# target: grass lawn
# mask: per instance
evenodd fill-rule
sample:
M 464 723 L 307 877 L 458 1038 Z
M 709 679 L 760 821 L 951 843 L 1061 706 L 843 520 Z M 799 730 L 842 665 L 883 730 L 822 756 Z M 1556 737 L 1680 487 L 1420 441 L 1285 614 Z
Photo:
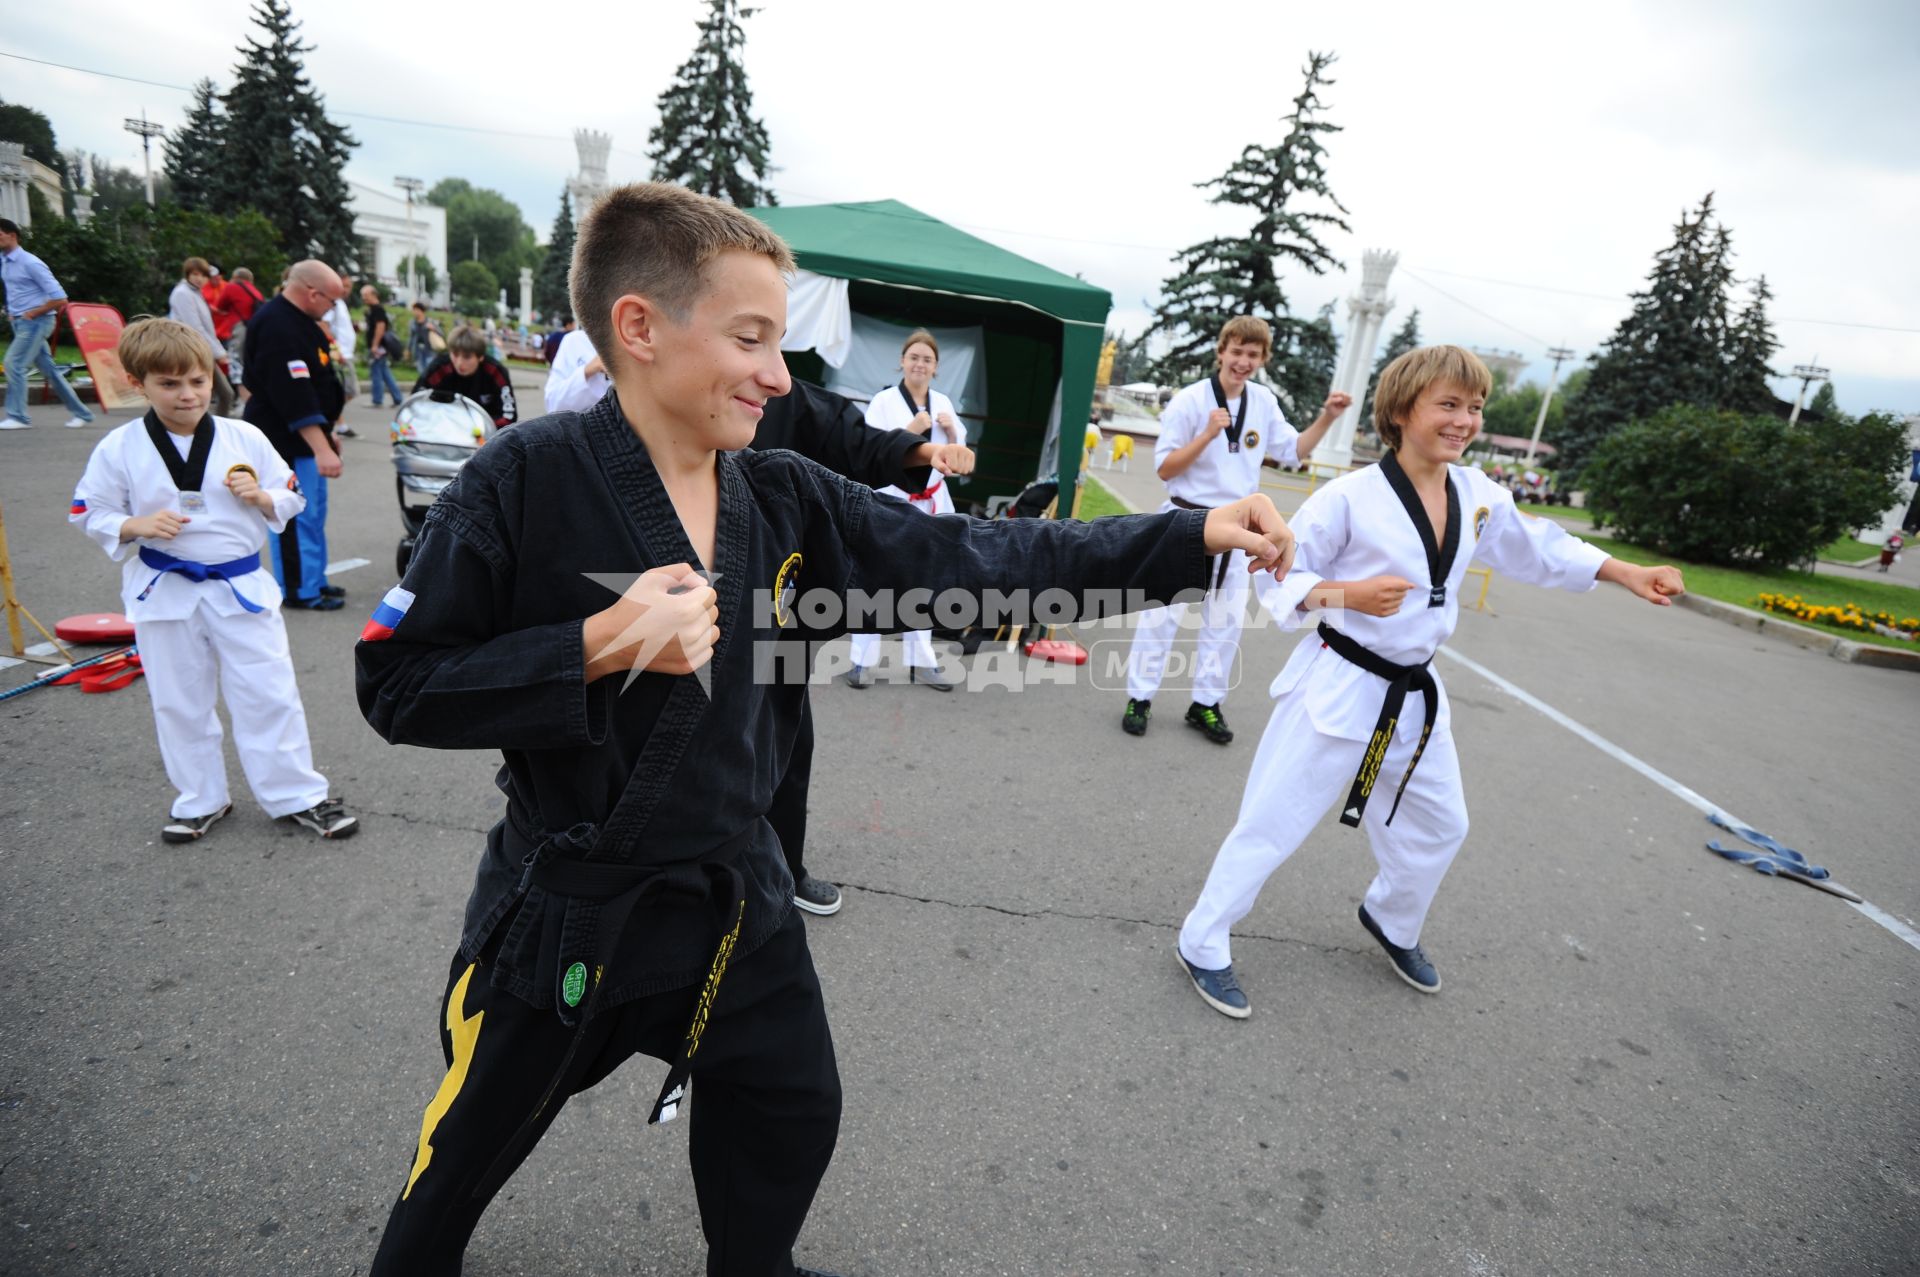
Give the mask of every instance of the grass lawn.
M 1683 570 L 1689 591 L 1711 598 L 1758 610 L 1757 597 L 1762 592 L 1796 595 L 1811 604 L 1838 606 L 1852 603 L 1868 611 L 1886 611 L 1898 617 L 1920 616 L 1920 590 L 1883 581 L 1795 571 L 1747 571 L 1681 562 L 1634 545 L 1601 537 L 1582 538 L 1623 560 L 1641 564 L 1671 562 Z M 1814 626 L 1865 643 L 1920 651 L 1920 644 L 1840 627 Z
M 1516 502 L 1516 506 L 1521 511 L 1539 516 L 1571 520 L 1591 524 L 1592 516 L 1587 510 L 1568 506 L 1553 506 L 1530 502 Z
M 1877 558 L 1881 547 L 1861 542 L 1850 536 L 1844 536 L 1822 548 L 1818 553 L 1818 558 L 1847 563 L 1861 563 Z
M 1084 478 L 1079 518 L 1089 520 L 1105 516 L 1130 513 L 1101 481 L 1089 475 Z

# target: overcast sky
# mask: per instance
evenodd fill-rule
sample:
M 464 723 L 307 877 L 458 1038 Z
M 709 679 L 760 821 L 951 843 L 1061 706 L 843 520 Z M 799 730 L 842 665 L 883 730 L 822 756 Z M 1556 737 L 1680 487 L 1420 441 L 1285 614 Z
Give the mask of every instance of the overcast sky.
M 768 0 L 746 27 L 755 104 L 770 130 L 784 204 L 894 198 L 1114 292 L 1114 324 L 1138 332 L 1178 247 L 1247 225 L 1246 211 L 1209 205 L 1193 184 L 1221 173 L 1246 144 L 1278 141 L 1309 49 L 1338 54 L 1327 104 L 1330 179 L 1353 228 L 1329 241 L 1349 271 L 1284 277 L 1297 314 L 1352 292 L 1363 247 L 1398 250 L 1389 331 L 1418 306 L 1423 338 L 1521 351 L 1544 380 L 1546 347 L 1565 343 L 1584 359 L 1618 322 L 1680 212 L 1713 189 L 1744 275 L 1765 274 L 1774 290 L 1779 370 L 1814 360 L 1831 369 L 1843 409 L 1920 411 L 1920 5 L 1908 0 L 1627 1 L 1567 8 L 1524 3 L 1298 5 Z M 394 175 L 460 176 L 508 194 L 544 241 L 574 161 L 573 127 L 611 132 L 613 180 L 643 179 L 656 98 L 691 48 L 705 0 L 653 0 L 637 5 L 514 6 L 424 6 L 294 0 L 309 43 L 308 73 L 360 141 L 348 174 L 382 186 Z M 11 5 L 0 51 L 182 86 L 205 74 L 226 88 L 250 11 L 244 0 L 175 0 L 165 5 L 105 0 L 80 24 L 62 5 Z M 47 112 L 64 148 L 83 147 L 139 169 L 139 144 L 120 124 L 140 111 L 177 125 L 186 94 L 0 58 L 0 96 Z M 461 132 L 373 120 L 374 114 L 486 130 Z

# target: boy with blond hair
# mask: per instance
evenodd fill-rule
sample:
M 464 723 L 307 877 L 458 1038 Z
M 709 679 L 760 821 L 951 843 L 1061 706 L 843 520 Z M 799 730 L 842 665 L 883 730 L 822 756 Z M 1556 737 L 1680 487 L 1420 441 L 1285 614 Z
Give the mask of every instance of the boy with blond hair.
M 748 452 L 767 403 L 792 385 L 780 352 L 792 255 L 772 230 L 729 204 L 651 182 L 611 190 L 581 222 L 571 272 L 572 307 L 609 367 L 613 391 L 583 413 L 562 412 L 516 426 L 478 452 L 430 512 L 406 578 L 377 609 L 356 652 L 360 703 L 374 729 L 394 743 L 504 752 L 505 816 L 491 831 L 446 984 L 442 1044 L 448 1071 L 427 1112 L 372 1270 L 377 1275 L 454 1273 L 483 1210 L 567 1102 L 638 1053 L 671 1065 L 649 1120 L 669 1120 L 691 1101 L 690 1153 L 711 1277 L 789 1277 L 795 1241 L 837 1140 L 841 1090 L 823 1004 L 780 846 L 766 815 L 798 733 L 806 670 L 770 675 L 756 663 L 789 636 L 830 639 L 867 615 L 806 627 L 821 611 L 794 605 L 799 592 L 1031 589 L 1135 590 L 1157 599 L 1202 581 L 1206 554 L 1246 549 L 1263 566 L 1283 566 L 1290 544 L 1271 503 L 1094 523 L 927 519 L 788 451 Z
M 1253 762 L 1238 815 L 1180 932 L 1176 954 L 1202 1000 L 1233 1019 L 1252 1014 L 1230 963 L 1230 929 L 1249 912 L 1266 878 L 1291 855 L 1343 793 L 1341 824 L 1366 827 L 1379 868 L 1359 910 L 1359 920 L 1403 980 L 1422 993 L 1438 992 L 1441 978 L 1419 943 L 1425 916 L 1468 827 L 1446 696 L 1429 663 L 1457 624 L 1459 583 L 1474 558 L 1520 581 L 1579 592 L 1609 580 L 1662 607 L 1685 590 L 1677 569 L 1627 564 L 1569 535 L 1555 523 L 1519 513 L 1509 492 L 1475 468 L 1457 464 L 1479 431 L 1492 376 L 1478 357 L 1457 346 L 1436 346 L 1408 352 L 1389 364 L 1378 381 L 1373 408 L 1376 430 L 1390 451 L 1378 465 L 1343 476 L 1311 495 L 1293 519 L 1299 554 L 1273 600 L 1288 629 L 1324 614 L 1271 686 L 1277 701 Z M 1382 776 L 1399 778 L 1385 805 L 1368 801 Z M 1402 711 L 1410 693 L 1424 702 L 1420 720 Z
M 1271 356 L 1272 332 L 1265 320 L 1242 314 L 1229 320 L 1218 335 L 1216 372 L 1176 394 L 1161 415 L 1155 447 L 1156 468 L 1169 493 L 1162 510 L 1212 508 L 1258 493 L 1264 460 L 1292 467 L 1303 463 L 1352 398 L 1341 391 L 1329 395 L 1314 422 L 1299 432 L 1287 421 L 1272 390 L 1250 379 Z M 1183 721 L 1215 744 L 1227 745 L 1234 737 L 1222 710 L 1249 592 L 1245 562 L 1224 555 L 1214 565 L 1200 609 L 1199 631 L 1194 650 L 1191 702 Z M 1123 731 L 1138 736 L 1146 732 L 1171 649 L 1188 609 L 1184 603 L 1149 611 L 1139 618 L 1128 656 L 1128 702 L 1122 718 Z
M 178 792 L 161 835 L 167 843 L 193 843 L 231 811 L 215 696 L 223 688 L 237 750 L 253 795 L 268 815 L 333 839 L 352 835 L 357 825 L 312 766 L 308 731 L 279 608 L 282 593 L 257 552 L 267 532 L 281 530 L 306 504 L 290 470 L 258 428 L 244 422 L 207 413 L 214 371 L 212 352 L 200 332 L 170 319 L 143 319 L 125 328 L 117 348 L 120 361 L 132 383 L 152 404 L 143 419 L 119 426 L 96 446 L 72 501 L 69 518 L 123 568 L 122 605 L 133 623 L 167 774 Z

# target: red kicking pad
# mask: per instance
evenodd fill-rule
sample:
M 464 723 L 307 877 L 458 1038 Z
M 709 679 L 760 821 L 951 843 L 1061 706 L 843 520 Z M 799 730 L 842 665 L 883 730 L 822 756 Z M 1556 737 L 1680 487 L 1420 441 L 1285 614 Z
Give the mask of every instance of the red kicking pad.
M 68 642 L 86 644 L 131 643 L 134 638 L 134 625 L 119 613 L 105 612 L 77 615 L 60 620 L 54 627 L 55 637 Z
M 1086 650 L 1078 644 L 1069 640 L 1042 639 L 1023 645 L 1028 657 L 1061 663 L 1077 665 L 1085 664 L 1088 658 Z

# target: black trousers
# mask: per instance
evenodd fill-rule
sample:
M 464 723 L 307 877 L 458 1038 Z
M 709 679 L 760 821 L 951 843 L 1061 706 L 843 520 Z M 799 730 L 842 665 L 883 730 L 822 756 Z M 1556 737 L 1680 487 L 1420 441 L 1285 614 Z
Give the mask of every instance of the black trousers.
M 800 690 L 800 714 L 798 731 L 787 766 L 778 784 L 766 817 L 779 839 L 789 868 L 796 885 L 805 877 L 804 853 L 811 765 L 814 749 L 814 728 L 807 689 L 803 684 Z
M 691 1170 L 707 1245 L 709 1277 L 792 1277 L 791 1249 L 835 1149 L 842 1096 L 822 996 L 797 910 L 769 941 L 726 972 L 695 1060 L 688 1104 Z M 598 1084 L 634 1053 L 666 1060 L 678 1052 L 699 991 L 696 987 L 622 1004 L 587 1021 L 586 1039 L 542 1108 L 573 1034 L 551 1010 L 539 1011 L 490 985 L 487 969 L 455 956 L 443 1010 L 443 1045 L 449 1072 L 427 1110 L 414 1159 L 371 1268 L 372 1277 L 458 1277 L 466 1244 L 493 1195 L 551 1124 L 568 1097 Z M 521 1127 L 531 1119 L 533 1131 L 507 1165 L 494 1166 Z

